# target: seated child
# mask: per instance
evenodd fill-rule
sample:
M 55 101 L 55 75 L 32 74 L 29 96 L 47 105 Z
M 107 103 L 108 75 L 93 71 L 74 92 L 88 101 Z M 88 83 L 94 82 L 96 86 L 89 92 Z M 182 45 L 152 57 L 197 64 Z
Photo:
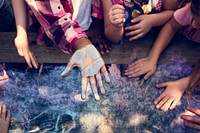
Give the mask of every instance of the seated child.
M 0 0 L 0 32 L 4 32 L 15 31 L 15 23 L 12 11 L 9 6 L 8 7 L 5 0 Z
M 53 0 L 55 1 L 49 0 L 43 1 L 29 0 L 23 1 L 25 0 L 12 0 L 14 12 L 16 20 L 17 31 L 17 35 L 14 41 L 17 49 L 20 56 L 24 56 L 25 60 L 31 69 L 33 65 L 35 69 L 39 67 L 35 57 L 31 51 L 29 47 L 27 33 L 27 13 L 26 6 L 28 5 L 36 18 L 44 30 L 47 36 L 61 49 L 68 52 L 73 54 L 66 68 L 61 75 L 64 77 L 71 71 L 73 67 L 78 66 L 80 69 L 82 77 L 82 93 L 81 95 L 82 99 L 86 99 L 86 92 L 87 88 L 88 80 L 90 80 L 92 90 L 93 90 L 95 100 L 101 100 L 97 92 L 96 83 L 97 82 L 100 88 L 101 93 L 105 95 L 105 91 L 100 73 L 103 73 L 107 82 L 111 81 L 110 80 L 103 60 L 98 52 L 87 37 L 85 33 L 79 26 L 78 22 L 84 18 L 85 21 L 82 22 L 90 25 L 90 13 L 86 13 L 87 9 L 91 9 L 91 0 L 83 1 L 85 0 L 77 1 L 80 6 L 79 10 L 74 11 L 74 8 L 78 8 L 69 0 Z M 86 15 L 82 16 L 78 13 L 84 14 Z
M 170 1 L 166 0 L 150 0 L 146 1 L 140 0 L 124 0 L 123 5 L 119 4 L 117 4 L 113 5 L 110 9 L 109 16 L 109 18 L 112 24 L 111 27 L 115 26 L 118 30 L 113 31 L 110 27 L 110 25 L 106 27 L 111 30 L 107 30 L 106 34 L 107 38 L 116 43 L 120 41 L 122 38 L 125 31 L 125 36 L 129 37 L 130 42 L 131 41 L 137 39 L 144 36 L 152 27 L 160 26 L 164 24 L 172 17 L 173 11 L 170 11 L 177 8 L 177 0 Z
M 130 76 L 134 77 L 138 76 L 142 74 L 146 74 L 144 78 L 146 79 L 155 72 L 156 68 L 157 62 L 161 53 L 164 49 L 169 43 L 172 39 L 176 32 L 180 30 L 181 35 L 182 34 L 189 39 L 198 43 L 200 43 L 200 37 L 199 39 L 200 33 L 200 0 L 192 0 L 191 2 L 187 4 L 182 8 L 176 11 L 170 21 L 163 27 L 152 48 L 149 55 L 145 58 L 139 60 L 132 64 L 132 70 L 127 70 L 126 74 Z M 165 110 L 169 109 L 173 109 L 179 101 L 183 94 L 183 93 L 187 87 L 189 81 L 189 77 L 187 77 L 174 82 L 169 82 L 157 85 L 157 87 L 167 87 L 165 91 L 156 99 L 154 103 L 158 109 Z

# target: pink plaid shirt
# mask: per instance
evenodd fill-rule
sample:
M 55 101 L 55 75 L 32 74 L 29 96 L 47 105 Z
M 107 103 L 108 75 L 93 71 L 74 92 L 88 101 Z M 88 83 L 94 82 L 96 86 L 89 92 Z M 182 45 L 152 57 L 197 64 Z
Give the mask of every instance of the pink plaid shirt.
M 26 1 L 34 15 L 44 30 L 46 34 L 59 48 L 69 52 L 72 53 L 72 49 L 74 42 L 80 38 L 84 37 L 88 37 L 86 35 L 79 26 L 77 22 L 74 20 L 72 20 L 73 8 L 71 0 L 26 0 Z

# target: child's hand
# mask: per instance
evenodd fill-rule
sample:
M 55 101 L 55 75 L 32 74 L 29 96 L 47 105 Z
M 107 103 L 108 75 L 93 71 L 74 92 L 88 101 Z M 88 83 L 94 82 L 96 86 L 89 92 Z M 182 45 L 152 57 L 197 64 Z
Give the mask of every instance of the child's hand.
M 110 81 L 104 62 L 99 53 L 93 45 L 89 45 L 85 47 L 76 51 L 71 58 L 66 68 L 62 73 L 61 76 L 64 77 L 76 66 L 80 69 L 82 77 L 82 92 L 81 96 L 84 101 L 86 97 L 86 96 L 88 81 L 89 79 L 90 81 L 91 87 L 93 91 L 95 99 L 95 100 L 99 101 L 100 99 L 97 89 L 96 84 L 97 81 L 99 87 L 102 94 L 105 94 L 105 89 L 103 84 L 101 75 L 100 70 L 104 75 L 105 79 L 107 82 L 111 82 Z
M 7 133 L 8 131 L 8 129 L 10 121 L 10 111 L 6 109 L 6 105 L 4 104 L 2 104 L 4 105 L 0 104 L 0 129 L 1 133 Z
M 32 64 L 36 69 L 38 68 L 38 64 L 35 57 L 31 51 L 30 51 L 28 42 L 27 38 L 21 37 L 19 37 L 17 36 L 14 41 L 16 47 L 19 55 L 24 57 L 25 59 L 25 60 L 30 68 L 32 68 Z
M 165 91 L 154 101 L 154 105 L 155 104 L 157 109 L 161 109 L 161 110 L 165 111 L 169 109 L 171 110 L 175 108 L 177 104 L 180 100 L 184 92 L 187 87 L 187 85 L 189 81 L 189 79 L 188 78 L 185 78 L 181 79 L 177 81 L 168 82 L 162 83 L 157 85 L 158 88 L 165 87 L 166 87 Z
M 114 5 L 113 5 L 110 10 L 109 13 L 109 18 L 112 24 L 117 27 L 123 27 L 124 23 L 125 13 L 124 14 L 125 10 L 124 7 L 122 5 L 118 4 Z
M 141 15 L 132 20 L 130 21 L 134 24 L 133 25 L 126 27 L 125 30 L 127 31 L 126 36 L 131 38 L 129 38 L 130 41 L 135 40 L 142 37 L 147 34 L 152 27 L 152 23 L 151 25 L 152 21 L 151 23 L 152 20 L 150 15 Z
M 199 116 L 200 116 L 200 109 L 195 108 L 191 107 L 187 107 L 186 109 L 191 112 L 197 115 L 197 116 L 183 115 L 181 115 L 181 117 L 184 121 L 185 120 L 190 122 L 185 122 L 184 125 L 185 126 L 193 129 L 200 130 L 200 118 L 196 117 Z
M 147 80 L 156 70 L 156 63 L 153 62 L 155 61 L 153 61 L 148 57 L 140 59 L 139 60 L 129 65 L 128 66 L 127 70 L 125 70 L 125 75 L 126 75 L 130 78 L 137 77 L 142 75 L 145 74 L 144 79 Z

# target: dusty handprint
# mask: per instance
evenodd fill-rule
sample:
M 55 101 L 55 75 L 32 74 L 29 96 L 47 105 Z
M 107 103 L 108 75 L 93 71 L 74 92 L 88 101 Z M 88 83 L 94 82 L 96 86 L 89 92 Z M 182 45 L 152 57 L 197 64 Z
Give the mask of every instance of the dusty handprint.
M 100 98 L 97 92 L 96 81 L 97 81 L 99 87 L 102 94 L 105 94 L 105 89 L 103 84 L 102 79 L 100 72 L 100 70 L 103 74 L 105 78 L 106 82 L 110 82 L 110 80 L 104 62 L 99 53 L 93 45 L 88 45 L 86 47 L 76 51 L 71 58 L 66 68 L 62 73 L 61 76 L 63 77 L 67 76 L 67 75 L 73 68 L 77 66 L 80 69 L 82 77 L 82 92 L 81 96 L 84 101 L 86 97 L 87 86 L 88 84 L 88 79 L 89 77 L 91 88 L 92 88 L 95 99 L 95 100 L 99 101 L 100 99 Z

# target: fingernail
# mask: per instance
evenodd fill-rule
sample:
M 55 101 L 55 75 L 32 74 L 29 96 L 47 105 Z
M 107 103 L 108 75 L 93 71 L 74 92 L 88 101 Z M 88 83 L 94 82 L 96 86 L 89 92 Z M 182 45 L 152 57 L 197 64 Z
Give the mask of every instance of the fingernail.
M 100 99 L 99 95 L 95 95 L 95 100 L 97 101 L 101 100 Z

